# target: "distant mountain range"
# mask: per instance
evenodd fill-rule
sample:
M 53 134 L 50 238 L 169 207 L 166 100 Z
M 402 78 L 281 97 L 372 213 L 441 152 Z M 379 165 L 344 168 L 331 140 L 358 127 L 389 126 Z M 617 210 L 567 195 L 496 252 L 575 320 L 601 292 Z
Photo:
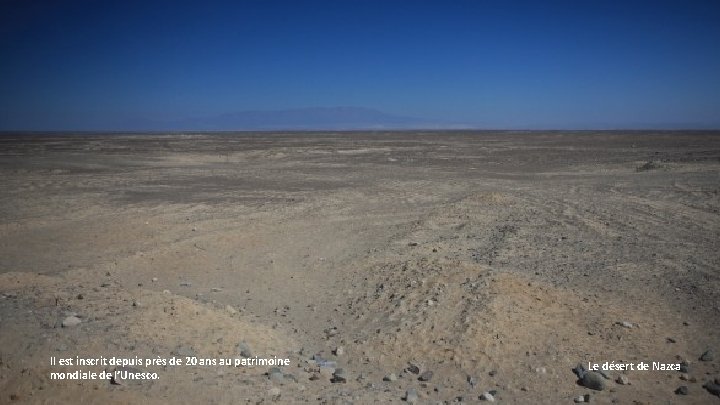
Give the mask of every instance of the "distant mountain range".
M 263 110 L 243 111 L 212 116 L 169 121 L 155 121 L 149 120 L 142 122 L 127 123 L 139 130 L 338 130 L 371 129 L 387 129 L 448 128 L 453 126 L 446 123 L 418 118 L 394 115 L 372 109 L 360 107 L 313 107 L 307 108 L 280 110 Z

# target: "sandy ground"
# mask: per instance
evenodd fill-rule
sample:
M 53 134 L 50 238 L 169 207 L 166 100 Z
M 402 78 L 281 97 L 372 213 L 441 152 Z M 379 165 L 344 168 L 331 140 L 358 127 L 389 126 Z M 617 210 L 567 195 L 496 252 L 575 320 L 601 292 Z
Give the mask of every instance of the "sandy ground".
M 703 385 L 720 377 L 720 133 L 526 132 L 378 133 L 328 133 L 121 135 L 1 135 L 0 149 L 0 403 L 346 403 L 401 402 L 413 388 L 419 403 L 481 402 L 486 391 L 501 403 L 569 403 L 588 393 L 593 403 L 650 404 L 720 403 Z M 279 372 L 266 366 L 140 366 L 136 371 L 157 372 L 158 381 L 50 380 L 51 371 L 113 371 L 113 367 L 52 366 L 49 359 L 84 357 L 237 359 L 248 355 L 291 359 Z M 602 391 L 582 386 L 572 368 L 590 362 L 682 364 L 683 371 L 609 371 Z M 62 322 L 74 314 L 82 323 L 64 328 Z M 687 386 L 687 395 L 674 394 L 680 386 Z

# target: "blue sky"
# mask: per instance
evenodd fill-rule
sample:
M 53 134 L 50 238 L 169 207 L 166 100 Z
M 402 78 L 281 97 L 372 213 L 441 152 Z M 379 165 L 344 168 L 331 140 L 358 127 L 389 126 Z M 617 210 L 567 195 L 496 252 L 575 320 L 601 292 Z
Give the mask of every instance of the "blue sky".
M 720 2 L 495 1 L 240 1 L 218 2 L 91 1 L 33 2 L 14 0 L 0 2 L 0 129 L 122 129 L 128 122 L 147 120 L 179 120 L 247 110 L 273 110 L 320 106 L 362 106 L 394 114 L 486 128 L 525 128 L 720 127 Z

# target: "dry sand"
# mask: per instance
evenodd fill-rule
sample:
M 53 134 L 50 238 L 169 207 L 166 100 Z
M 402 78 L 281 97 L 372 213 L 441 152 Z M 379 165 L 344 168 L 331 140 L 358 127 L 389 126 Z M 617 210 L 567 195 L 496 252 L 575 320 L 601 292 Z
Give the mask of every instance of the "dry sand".
M 492 391 L 496 402 L 559 404 L 589 393 L 594 403 L 720 403 L 703 385 L 720 376 L 720 133 L 556 132 L 531 133 L 511 132 L 185 134 L 183 135 L 4 134 L 0 140 L 0 403 L 345 403 L 402 402 L 408 389 L 416 389 L 419 403 L 481 402 L 482 393 Z M 159 380 L 113 384 L 105 380 L 51 381 L 50 372 L 114 368 L 51 366 L 49 358 L 106 357 L 169 358 L 175 354 L 215 359 L 241 357 L 238 345 L 243 341 L 253 356 L 290 358 L 280 375 L 266 376 L 271 367 L 155 366 L 137 368 L 158 373 Z M 687 363 L 688 371 L 610 371 L 602 392 L 583 387 L 572 370 L 578 363 Z M 332 382 L 332 370 L 321 363 L 343 369 L 345 382 Z M 62 328 L 62 321 L 75 313 L 82 323 Z M 698 360 L 708 348 L 716 353 L 711 361 Z M 680 386 L 688 386 L 688 396 L 674 394 Z M 417 378 L 426 371 L 433 372 L 428 382 Z M 614 382 L 622 374 L 630 385 Z M 382 380 L 393 372 L 396 381 Z

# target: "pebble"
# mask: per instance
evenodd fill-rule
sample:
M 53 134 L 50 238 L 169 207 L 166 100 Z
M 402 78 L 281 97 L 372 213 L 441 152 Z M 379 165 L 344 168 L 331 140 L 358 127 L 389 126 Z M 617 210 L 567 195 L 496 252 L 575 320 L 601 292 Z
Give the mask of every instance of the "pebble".
M 410 373 L 415 374 L 419 374 L 420 370 L 420 368 L 416 365 L 412 363 L 409 363 L 408 367 L 405 370 Z
M 494 396 L 489 392 L 483 392 L 479 397 L 479 399 L 483 401 L 494 402 L 495 400 Z
M 412 388 L 411 388 L 406 391 L 404 398 L 405 401 L 409 403 L 417 403 L 419 399 L 416 389 Z
M 63 328 L 67 328 L 74 327 L 78 325 L 83 322 L 76 316 L 68 316 L 62 321 L 61 325 Z
M 383 381 L 387 381 L 392 382 L 397 381 L 398 377 L 393 373 L 391 373 L 387 375 L 383 378 Z
M 154 277 L 150 280 L 153 282 L 157 282 L 158 280 L 158 278 L 156 277 Z
M 342 356 L 344 353 L 344 348 L 341 346 L 337 346 L 333 351 L 333 353 L 337 356 Z
M 574 402 L 577 403 L 584 403 L 585 401 L 585 399 L 583 395 L 577 396 L 579 397 L 574 398 Z
M 223 291 L 222 290 L 221 288 L 213 287 L 211 290 L 211 292 L 215 292 L 215 293 Z
M 243 341 L 238 344 L 237 348 L 240 355 L 241 356 L 247 358 L 252 357 L 252 353 L 249 347 L 245 341 Z
M 622 324 L 621 325 L 626 328 L 633 328 L 634 324 L 632 322 L 624 321 L 620 323 Z
M 282 371 L 278 368 L 276 367 L 272 367 L 268 372 L 268 377 L 271 381 L 276 382 L 281 382 L 285 379 L 284 378 Z
M 575 373 L 578 378 L 578 379 L 582 380 L 587 372 L 587 371 L 582 364 L 578 364 L 572 371 Z
M 418 378 L 418 380 L 421 381 L 426 382 L 431 380 L 433 376 L 433 372 L 431 371 L 424 371 Z
M 675 394 L 678 395 L 688 395 L 688 387 L 686 386 L 680 386 L 675 390 Z
M 190 287 L 193 285 L 189 282 L 181 282 L 179 285 L 179 286 L 184 287 Z
M 348 376 L 347 372 L 342 368 L 337 368 L 333 374 L 333 378 L 331 380 L 332 383 L 346 383 L 349 377 Z
M 711 351 L 713 350 L 708 349 L 701 355 L 699 359 L 700 361 L 709 362 L 714 361 L 714 353 Z
M 604 389 L 605 385 L 603 377 L 599 374 L 595 372 L 586 372 L 582 378 L 582 382 L 583 386 L 587 387 L 587 388 L 600 391 Z
M 626 376 L 622 375 L 616 379 L 616 383 L 622 385 L 630 385 L 630 381 L 629 380 Z
M 232 315 L 233 315 L 238 312 L 237 311 L 234 307 L 230 305 L 226 305 L 225 310 Z

